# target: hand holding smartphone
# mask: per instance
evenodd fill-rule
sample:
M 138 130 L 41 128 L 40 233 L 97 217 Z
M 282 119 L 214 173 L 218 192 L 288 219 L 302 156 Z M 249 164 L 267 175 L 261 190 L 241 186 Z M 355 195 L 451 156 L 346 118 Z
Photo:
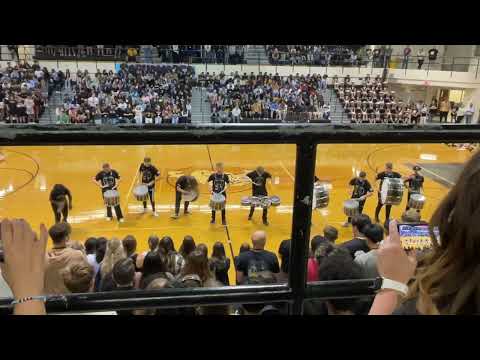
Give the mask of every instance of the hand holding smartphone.
M 432 243 L 429 229 L 429 225 L 424 223 L 408 223 L 404 224 L 400 223 L 398 225 L 398 230 L 402 247 L 406 250 L 420 250 L 429 249 L 432 247 Z M 439 241 L 439 234 L 438 229 L 434 229 L 435 236 Z

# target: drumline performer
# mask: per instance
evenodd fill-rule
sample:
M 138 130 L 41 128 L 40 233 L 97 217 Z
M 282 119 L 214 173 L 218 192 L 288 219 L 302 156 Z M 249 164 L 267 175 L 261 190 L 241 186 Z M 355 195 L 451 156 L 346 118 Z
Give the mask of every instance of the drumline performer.
M 267 191 L 266 186 L 267 179 L 271 179 L 272 177 L 270 173 L 266 172 L 264 168 L 260 166 L 258 166 L 255 171 L 250 172 L 246 176 L 251 180 L 252 184 L 252 196 L 256 197 L 263 196 L 269 196 Z M 268 212 L 268 208 L 263 208 L 262 218 L 263 224 L 268 226 L 268 218 L 267 220 Z M 250 208 L 250 212 L 248 218 L 249 222 L 251 220 L 256 206 L 252 204 Z
M 175 194 L 175 214 L 171 217 L 175 219 L 179 217 L 180 205 L 182 198 L 182 194 L 188 194 L 192 191 L 196 191 L 198 195 L 198 183 L 194 176 L 183 175 L 178 178 L 176 182 L 175 189 L 176 189 Z M 188 212 L 189 201 L 184 201 L 184 215 L 190 214 L 189 210 Z
M 421 194 L 423 193 L 423 189 L 424 177 L 418 173 L 421 169 L 421 167 L 417 165 L 413 167 L 414 173 L 407 177 L 404 181 L 405 186 L 408 188 L 408 193 L 406 210 L 410 210 L 409 204 L 410 198 L 412 194 Z M 418 213 L 421 210 L 417 210 Z
M 225 202 L 227 197 L 226 191 L 228 187 L 229 182 L 229 178 L 224 172 L 224 168 L 223 163 L 217 163 L 215 167 L 217 172 L 211 174 L 208 179 L 209 184 L 211 182 L 211 194 L 217 193 L 222 194 L 225 198 Z M 226 225 L 226 205 L 225 208 L 221 211 L 222 221 L 222 225 Z M 215 224 L 216 211 L 212 209 L 212 215 L 211 224 Z
M 366 173 L 361 170 L 358 176 L 350 180 L 349 184 L 352 188 L 352 192 L 351 199 L 358 200 L 359 205 L 358 210 L 358 214 L 362 214 L 365 203 L 367 198 L 373 195 L 373 189 L 370 183 L 366 178 Z M 343 225 L 346 227 L 351 224 L 351 217 L 348 217 L 347 222 Z
M 63 222 L 67 222 L 68 216 L 68 211 L 72 209 L 72 196 L 70 190 L 61 184 L 55 184 L 51 191 L 49 199 L 50 199 L 51 205 L 54 213 L 55 219 L 55 223 L 60 223 L 63 214 Z M 66 201 L 68 197 L 68 202 Z
M 102 192 L 102 199 L 106 191 L 113 190 L 118 190 L 118 186 L 120 181 L 120 177 L 117 171 L 113 170 L 107 162 L 102 165 L 102 169 L 93 179 L 94 183 L 101 188 Z M 117 218 L 119 222 L 123 223 L 124 221 L 120 205 L 116 205 L 114 208 Z M 111 206 L 107 206 L 107 221 L 111 221 L 113 219 Z
M 145 157 L 143 162 L 139 168 L 140 177 L 139 179 L 139 183 L 148 186 L 148 194 L 152 208 L 153 216 L 157 217 L 158 215 L 155 209 L 155 183 L 159 180 L 160 174 L 159 170 L 151 163 L 151 158 Z M 143 200 L 143 213 L 147 212 L 147 202 Z
M 394 172 L 392 163 L 388 162 L 385 166 L 385 171 L 377 174 L 376 181 L 380 180 L 378 191 L 378 199 L 377 206 L 375 212 L 375 220 L 378 224 L 379 220 L 379 216 L 381 209 L 384 205 L 381 199 L 381 191 L 384 179 L 389 178 L 403 178 L 398 172 Z M 385 205 L 386 209 L 386 220 L 389 220 L 392 205 Z

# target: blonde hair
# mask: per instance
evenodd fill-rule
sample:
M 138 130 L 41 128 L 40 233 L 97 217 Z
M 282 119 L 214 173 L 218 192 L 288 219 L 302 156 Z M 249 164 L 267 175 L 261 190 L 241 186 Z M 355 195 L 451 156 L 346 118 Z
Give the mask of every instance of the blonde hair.
M 86 258 L 85 258 L 71 264 L 66 268 L 62 271 L 62 276 L 65 286 L 70 292 L 74 293 L 78 293 L 89 292 L 94 276 L 94 270 L 92 266 L 87 262 Z
M 101 276 L 103 277 L 108 273 L 113 270 L 114 265 L 120 260 L 127 258 L 122 242 L 118 239 L 112 238 L 107 244 L 105 255 L 101 265 L 100 272 L 101 270 Z

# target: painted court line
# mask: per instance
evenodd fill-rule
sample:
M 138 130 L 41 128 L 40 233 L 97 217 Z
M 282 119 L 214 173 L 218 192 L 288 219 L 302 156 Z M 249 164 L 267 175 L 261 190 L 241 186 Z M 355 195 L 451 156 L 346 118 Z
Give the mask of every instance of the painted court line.
M 280 166 L 287 174 L 293 182 L 295 181 L 294 177 L 289 171 L 284 164 L 283 161 L 279 160 L 278 162 Z
M 452 186 L 453 186 L 456 184 L 447 179 L 430 170 L 429 170 L 424 167 L 422 167 L 422 171 L 424 171 L 431 174 L 432 175 L 444 181 Z

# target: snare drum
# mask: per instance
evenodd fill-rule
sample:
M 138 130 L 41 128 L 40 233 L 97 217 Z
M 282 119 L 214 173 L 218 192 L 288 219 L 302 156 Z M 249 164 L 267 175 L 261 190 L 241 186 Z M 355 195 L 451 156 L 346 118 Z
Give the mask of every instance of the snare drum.
M 410 195 L 410 199 L 408 203 L 408 207 L 418 210 L 422 210 L 423 209 L 425 204 L 426 198 L 424 195 L 417 193 L 415 193 Z
M 314 185 L 313 207 L 316 209 L 321 208 L 325 208 L 328 206 L 329 202 L 329 191 L 326 184 L 322 183 L 318 184 Z
M 120 200 L 120 196 L 118 191 L 116 190 L 109 190 L 105 192 L 103 196 L 104 198 L 104 202 L 106 206 L 115 206 L 119 205 Z
M 249 196 L 245 196 L 241 198 L 241 206 L 250 206 L 251 204 L 251 198 Z
M 271 206 L 275 207 L 280 205 L 280 197 L 278 196 L 271 196 L 270 198 Z
M 404 185 L 401 179 L 397 178 L 386 178 L 383 183 L 381 191 L 381 202 L 386 205 L 399 205 L 402 200 L 404 189 Z
M 225 209 L 225 204 L 226 200 L 224 195 L 217 193 L 213 193 L 210 200 L 210 208 L 215 211 L 217 211 Z
M 359 213 L 359 202 L 356 200 L 350 199 L 345 201 L 344 202 L 344 212 L 348 217 L 352 217 L 358 215 Z
M 182 194 L 182 201 L 187 202 L 193 202 L 197 200 L 199 196 L 198 192 L 194 190 L 191 190 L 190 192 Z
M 137 200 L 142 202 L 147 200 L 148 198 L 148 187 L 145 185 L 139 185 L 135 187 L 133 191 L 133 194 Z
M 268 196 L 264 196 L 260 198 L 260 207 L 264 208 L 265 209 L 270 207 L 271 205 L 271 201 L 269 197 Z

